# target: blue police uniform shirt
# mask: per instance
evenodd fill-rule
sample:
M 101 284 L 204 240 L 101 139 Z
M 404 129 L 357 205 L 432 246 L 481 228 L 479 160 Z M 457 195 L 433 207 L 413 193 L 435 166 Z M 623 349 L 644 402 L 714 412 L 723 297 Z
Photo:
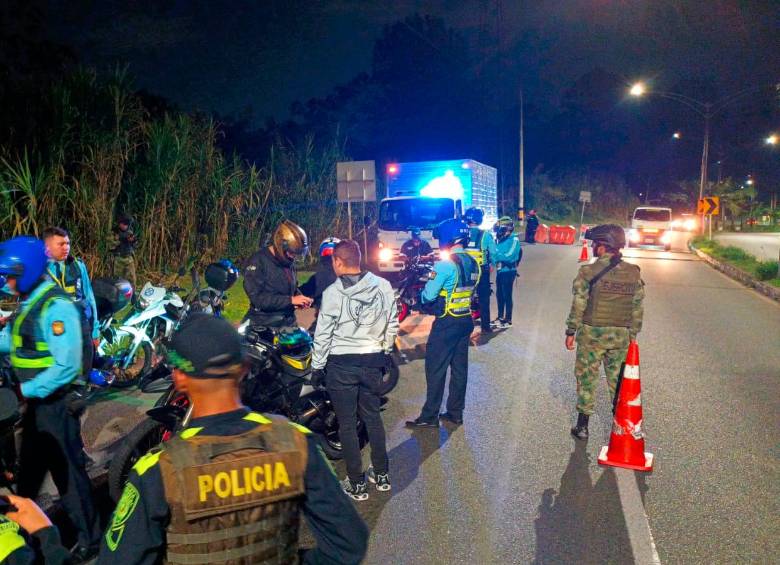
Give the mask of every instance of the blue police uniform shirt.
M 86 314 L 93 322 L 92 339 L 98 339 L 100 335 L 97 319 L 97 310 L 96 301 L 90 279 L 85 264 L 80 259 L 75 259 L 76 264 L 80 272 L 80 276 L 82 283 L 82 290 L 84 297 L 86 308 Z M 62 277 L 66 267 L 65 262 L 49 260 L 48 262 L 46 274 L 53 282 L 57 283 L 51 273 L 59 274 Z
M 521 251 L 521 247 L 518 238 L 513 235 L 496 244 L 497 250 L 496 248 L 495 261 L 497 263 L 513 263 L 515 266 L 511 267 L 503 264 L 498 270 L 498 272 L 505 272 L 516 271 L 516 265 L 520 261 Z
M 435 262 L 432 270 L 436 273 L 434 279 L 428 281 L 425 286 L 421 294 L 422 303 L 428 303 L 436 301 L 442 289 L 446 290 L 448 294 L 452 292 L 457 284 L 458 270 L 454 262 L 448 260 Z M 466 255 L 465 250 L 459 249 L 451 252 Z
M 32 380 L 22 383 L 21 392 L 25 398 L 46 398 L 58 389 L 72 382 L 80 374 L 82 366 L 81 318 L 77 308 L 70 300 L 55 298 L 49 305 L 39 323 L 44 338 L 54 359 L 54 365 L 38 373 Z M 10 353 L 11 348 L 12 324 L 8 322 L 0 335 L 0 353 L 5 354 Z M 47 285 L 39 285 L 21 305 L 20 309 L 26 309 L 27 305 L 43 292 Z M 60 322 L 63 331 L 56 336 L 53 329 L 54 322 Z
M 496 262 L 496 258 L 497 248 L 495 240 L 492 234 L 486 229 L 483 234 L 481 245 L 481 250 L 489 256 L 489 260 L 483 264 L 486 266 L 489 265 L 495 266 Z

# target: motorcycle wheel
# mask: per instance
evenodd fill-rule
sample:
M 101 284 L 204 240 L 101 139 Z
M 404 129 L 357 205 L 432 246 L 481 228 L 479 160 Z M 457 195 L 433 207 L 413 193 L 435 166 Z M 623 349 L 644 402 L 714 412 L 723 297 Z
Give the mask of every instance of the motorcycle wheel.
M 328 458 L 332 460 L 339 460 L 343 458 L 343 452 L 341 443 L 338 434 L 339 424 L 334 414 L 332 419 L 330 417 L 331 422 L 327 422 L 322 432 L 316 434 L 323 451 Z M 357 419 L 357 427 L 359 446 L 361 452 L 368 443 L 368 436 L 365 425 L 359 417 Z
M 150 372 L 152 367 L 152 360 L 153 352 L 151 344 L 144 342 L 139 347 L 131 364 L 125 369 L 114 369 L 115 378 L 111 386 L 117 388 L 127 388 L 137 383 L 138 379 Z
M 108 486 L 109 494 L 114 502 L 118 501 L 122 493 L 130 471 L 140 457 L 161 443 L 166 427 L 157 421 L 147 418 L 138 424 L 122 441 L 121 447 L 113 456 L 108 472 Z

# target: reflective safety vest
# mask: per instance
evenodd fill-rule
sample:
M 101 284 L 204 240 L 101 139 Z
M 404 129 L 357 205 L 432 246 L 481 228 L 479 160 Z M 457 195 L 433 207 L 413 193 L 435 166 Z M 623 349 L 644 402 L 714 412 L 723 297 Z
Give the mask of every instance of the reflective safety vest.
M 41 326 L 40 322 L 52 300 L 58 299 L 70 299 L 58 286 L 51 282 L 43 282 L 44 289 L 15 316 L 12 327 L 12 340 L 10 356 L 11 365 L 20 381 L 25 382 L 34 378 L 37 374 L 54 365 L 54 358 L 45 339 L 44 330 Z
M 96 313 L 90 312 L 90 306 L 87 302 L 84 290 L 84 283 L 82 279 L 82 272 L 79 266 L 79 261 L 70 256 L 64 263 L 64 272 L 59 273 L 60 263 L 49 263 L 46 272 L 49 278 L 54 282 L 66 293 L 71 297 L 78 308 L 83 321 L 88 321 L 95 317 Z
M 638 286 L 642 284 L 639 266 L 621 261 L 612 268 L 603 266 L 603 261 L 582 267 L 585 272 L 585 276 L 589 283 L 597 277 L 595 284 L 591 284 L 590 295 L 583 317 L 583 322 L 589 326 L 602 327 L 632 327 L 633 298 Z M 603 269 L 604 273 L 599 275 Z
M 479 267 L 482 268 L 485 263 L 486 258 L 485 256 L 486 252 L 481 245 L 483 245 L 484 231 L 478 228 L 471 227 L 470 230 L 469 244 L 464 250 L 468 255 L 474 259 Z
M 201 428 L 190 428 L 167 442 L 159 460 L 166 498 L 171 512 L 171 519 L 167 531 L 166 563 L 184 564 L 297 563 L 298 532 L 308 450 L 306 437 L 281 417 L 251 413 L 244 418 L 258 423 L 257 427 L 242 434 L 231 436 L 196 436 Z
M 466 254 L 460 255 L 456 253 L 451 253 L 450 260 L 455 264 L 457 272 L 455 285 L 451 292 L 444 288 L 440 291 L 437 303 L 437 317 L 442 318 L 447 316 L 462 317 L 471 316 L 471 301 L 474 289 L 479 280 L 480 274 L 479 266 L 471 256 Z

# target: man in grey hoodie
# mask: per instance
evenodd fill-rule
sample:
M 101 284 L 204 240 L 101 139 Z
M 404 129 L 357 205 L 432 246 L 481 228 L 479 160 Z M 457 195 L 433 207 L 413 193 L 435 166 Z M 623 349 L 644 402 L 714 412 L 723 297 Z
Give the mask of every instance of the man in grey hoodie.
M 359 412 L 369 437 L 372 464 L 367 471 L 368 479 L 380 491 L 390 491 L 385 433 L 380 411 L 380 398 L 377 393 L 384 372 L 389 366 L 389 358 L 398 330 L 397 308 L 394 292 L 388 281 L 362 269 L 360 248 L 354 240 L 343 240 L 333 250 L 333 267 L 338 279 L 323 292 L 314 341 L 312 365 L 316 378 L 324 377 L 339 424 L 339 435 L 347 468 L 347 477 L 341 484 L 344 491 L 354 500 L 367 500 L 368 494 L 359 445 L 356 416 Z

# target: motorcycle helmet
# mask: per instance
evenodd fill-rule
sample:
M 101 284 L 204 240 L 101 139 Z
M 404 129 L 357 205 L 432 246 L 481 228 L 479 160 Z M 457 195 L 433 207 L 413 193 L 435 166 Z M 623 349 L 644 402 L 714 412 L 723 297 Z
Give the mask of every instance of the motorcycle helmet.
M 297 257 L 308 253 L 309 245 L 307 234 L 300 226 L 288 220 L 284 220 L 276 229 L 272 238 L 272 248 L 277 259 L 292 261 Z
M 36 284 L 43 274 L 47 263 L 47 258 L 44 242 L 32 236 L 18 236 L 0 244 L 0 276 L 16 278 L 16 291 L 21 294 L 27 294 Z
M 441 222 L 435 229 L 434 237 L 438 239 L 440 247 L 447 248 L 459 244 L 463 245 L 464 247 L 468 244 L 470 231 L 466 223 L 461 219 L 453 218 Z
M 482 209 L 474 207 L 467 209 L 464 215 L 464 219 L 469 226 L 474 225 L 478 226 L 482 224 L 484 217 L 484 213 Z
M 502 240 L 509 236 L 514 230 L 514 221 L 508 216 L 502 216 L 496 223 L 494 227 L 498 239 Z
M 603 224 L 586 230 L 584 238 L 598 244 L 602 244 L 607 247 L 614 250 L 618 250 L 625 247 L 626 242 L 624 229 L 618 225 L 612 224 Z
M 229 289 L 236 281 L 239 275 L 239 270 L 229 259 L 224 259 L 211 264 L 206 267 L 204 274 L 208 286 L 223 292 Z
M 321 242 L 319 249 L 319 256 L 321 257 L 332 256 L 335 247 L 341 240 L 335 237 L 328 237 Z

